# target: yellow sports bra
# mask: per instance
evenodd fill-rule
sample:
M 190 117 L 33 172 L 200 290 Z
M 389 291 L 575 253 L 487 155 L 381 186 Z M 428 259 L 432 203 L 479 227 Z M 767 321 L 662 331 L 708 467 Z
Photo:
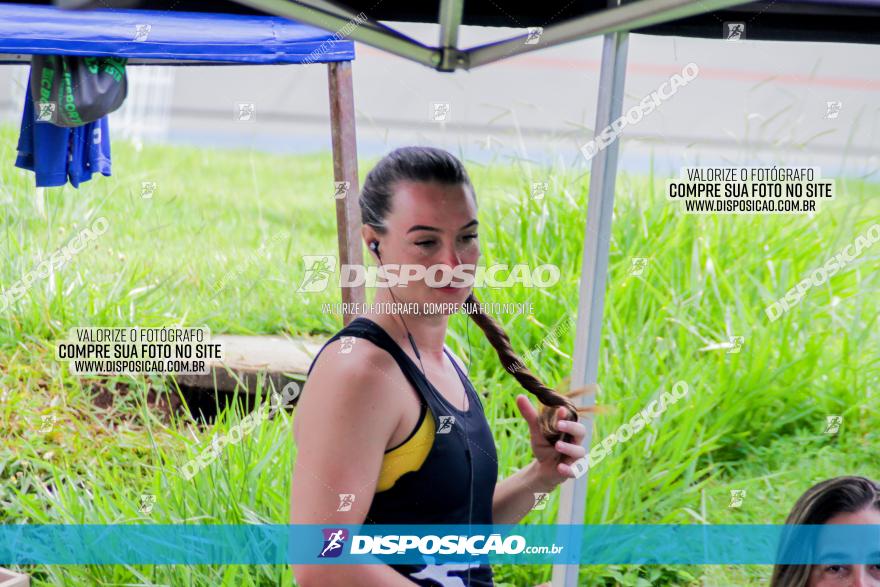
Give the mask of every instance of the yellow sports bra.
M 398 479 L 407 472 L 415 471 L 419 469 L 427 457 L 433 444 L 435 434 L 433 417 L 428 407 L 424 406 L 420 421 L 415 430 L 403 443 L 385 452 L 376 489 L 376 492 L 386 491 L 391 488 Z

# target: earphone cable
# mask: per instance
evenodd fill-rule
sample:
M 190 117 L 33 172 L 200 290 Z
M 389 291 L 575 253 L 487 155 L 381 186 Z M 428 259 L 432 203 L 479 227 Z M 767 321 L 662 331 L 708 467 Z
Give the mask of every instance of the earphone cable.
M 470 445 L 467 419 L 470 411 L 465 409 L 465 403 L 469 402 L 468 393 L 468 383 L 464 381 L 464 394 L 462 408 L 464 415 L 463 428 L 464 432 L 465 452 L 468 463 L 469 474 L 468 531 L 469 535 L 472 531 L 474 479 L 474 465 Z M 433 395 L 437 395 L 429 381 L 414 339 L 401 313 L 399 318 L 418 361 L 424 378 Z M 468 352 L 468 361 L 466 378 L 469 382 L 469 376 L 471 357 L 471 350 L 469 336 L 469 317 L 467 327 Z M 378 243 L 374 240 L 370 247 L 376 254 L 377 258 L 381 264 L 381 256 L 378 250 Z M 470 587 L 471 566 L 468 562 L 466 587 Z M 389 292 L 396 305 L 398 305 L 396 297 L 389 286 Z
M 465 438 L 468 448 L 468 454 L 470 469 L 470 477 L 469 482 L 470 490 L 469 501 L 468 532 L 470 533 L 472 530 L 471 526 L 472 522 L 473 491 L 474 480 L 473 479 L 473 472 L 474 466 L 471 457 L 469 446 L 469 438 L 466 422 L 465 429 Z M 466 315 L 466 336 L 468 344 L 468 353 L 467 376 L 468 382 L 471 360 L 471 348 L 469 336 L 469 331 L 470 317 Z M 467 579 L 467 585 L 470 585 L 471 566 L 468 564 Z M 467 389 L 465 389 L 465 396 L 467 396 Z

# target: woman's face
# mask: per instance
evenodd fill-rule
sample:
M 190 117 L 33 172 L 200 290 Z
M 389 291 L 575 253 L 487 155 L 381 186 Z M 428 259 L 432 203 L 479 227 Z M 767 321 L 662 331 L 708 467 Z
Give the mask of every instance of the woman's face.
M 812 565 L 807 587 L 880 587 L 880 545 L 864 545 L 871 547 L 868 551 L 875 563 L 870 565 L 860 564 L 841 565 L 829 564 Z M 847 513 L 839 514 L 829 519 L 827 524 L 845 524 L 849 525 L 864 524 L 880 525 L 880 512 L 876 508 L 870 507 L 855 513 Z M 839 551 L 835 544 L 824 543 L 820 541 L 818 554 L 820 558 L 834 559 L 834 551 Z
M 428 278 L 409 279 L 406 287 L 395 286 L 394 295 L 398 301 L 421 304 L 461 303 L 467 299 L 473 287 L 453 287 L 464 282 L 452 272 L 459 265 L 476 265 L 481 255 L 477 235 L 477 211 L 474 200 L 466 186 L 459 184 L 448 185 L 439 183 L 399 182 L 395 187 L 391 209 L 385 219 L 386 233 L 379 236 L 382 265 L 409 264 L 429 268 L 436 265 L 442 266 L 444 271 L 428 272 Z M 461 267 L 458 272 L 473 276 L 475 269 Z M 453 286 L 441 287 L 440 283 L 451 278 Z M 404 273 L 402 269 L 393 273 L 402 277 Z

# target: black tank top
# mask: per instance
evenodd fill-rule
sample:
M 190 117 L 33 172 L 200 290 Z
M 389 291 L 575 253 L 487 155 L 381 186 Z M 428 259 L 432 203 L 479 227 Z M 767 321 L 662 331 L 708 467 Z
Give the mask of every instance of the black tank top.
M 418 470 L 403 473 L 390 489 L 375 493 L 364 524 L 469 524 L 492 524 L 492 503 L 498 472 L 497 455 L 493 437 L 484 413 L 482 403 L 472 384 L 444 347 L 465 388 L 469 404 L 467 413 L 455 407 L 428 381 L 419 368 L 400 347 L 377 323 L 360 316 L 328 340 L 314 358 L 309 374 L 322 350 L 333 341 L 344 336 L 363 338 L 389 353 L 418 394 L 422 405 L 429 408 L 435 424 L 434 440 L 426 459 Z M 494 585 L 491 567 L 487 564 L 472 566 L 456 563 L 441 565 L 390 565 L 418 585 L 460 587 L 464 585 L 479 587 Z M 470 478 L 472 470 L 473 474 L 472 501 Z

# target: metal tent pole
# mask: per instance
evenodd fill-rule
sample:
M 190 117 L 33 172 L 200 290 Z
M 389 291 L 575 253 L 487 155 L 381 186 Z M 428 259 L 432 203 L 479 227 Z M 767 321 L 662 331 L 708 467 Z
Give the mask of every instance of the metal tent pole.
M 583 253 L 573 368 L 571 383 L 573 388 L 596 383 L 612 220 L 613 205 L 619 142 L 615 141 L 592 157 L 586 228 Z M 598 95 L 597 113 L 594 135 L 598 134 L 622 114 L 628 42 L 628 32 L 605 34 L 604 39 Z M 565 483 L 561 488 L 559 512 L 557 521 L 558 525 L 583 524 L 586 504 L 587 472 L 580 477 Z M 552 580 L 553 587 L 576 587 L 578 578 L 579 564 L 553 566 Z M 581 532 L 572 532 L 568 544 L 579 553 L 581 549 Z M 585 423 L 588 430 L 583 444 L 589 452 L 592 435 L 592 418 Z M 577 405 L 593 405 L 596 397 L 589 395 L 576 398 Z
M 287 0 L 233 0 L 238 3 L 266 13 L 284 17 L 298 22 L 308 24 L 332 32 L 336 32 L 348 38 L 431 67 L 437 67 L 441 61 L 441 53 L 439 49 L 427 46 L 412 38 L 368 17 L 364 21 L 345 6 L 321 0 L 312 1 L 317 6 L 311 6 L 308 1 L 294 2 Z
M 327 194 L 335 193 L 339 258 L 339 264 L 363 265 L 363 253 L 361 241 L 361 223 L 358 202 L 359 189 L 355 116 L 353 94 L 352 66 L 350 61 L 328 63 L 331 131 L 334 180 L 337 184 L 333 192 L 328 187 Z M 365 303 L 365 291 L 362 285 L 355 287 L 342 287 L 342 303 Z M 345 326 L 353 319 L 355 313 L 345 312 L 343 319 Z M 339 186 L 337 182 L 344 182 L 348 185 Z
M 525 44 L 527 35 L 521 34 L 509 39 L 463 50 L 457 48 L 456 44 L 445 44 L 455 37 L 462 20 L 464 0 L 441 0 L 438 21 L 441 27 L 441 48 L 430 47 L 379 22 L 368 18 L 344 34 L 347 38 L 366 44 L 441 71 L 452 71 L 458 69 L 470 69 L 519 54 L 603 34 L 624 31 L 677 20 L 734 6 L 748 4 L 752 0 L 643 0 L 622 4 L 614 1 L 610 8 L 544 27 L 538 44 Z M 271 14 L 282 16 L 331 31 L 346 29 L 354 16 L 353 10 L 329 0 L 233 0 L 238 3 Z
M 738 5 L 746 4 L 748 0 L 641 0 L 620 5 L 616 2 L 609 2 L 609 8 L 562 22 L 543 27 L 538 43 L 530 44 L 525 43 L 525 35 L 468 49 L 465 55 L 467 68 L 474 68 L 513 56 L 595 36 L 628 31 L 657 24 L 669 22 Z

